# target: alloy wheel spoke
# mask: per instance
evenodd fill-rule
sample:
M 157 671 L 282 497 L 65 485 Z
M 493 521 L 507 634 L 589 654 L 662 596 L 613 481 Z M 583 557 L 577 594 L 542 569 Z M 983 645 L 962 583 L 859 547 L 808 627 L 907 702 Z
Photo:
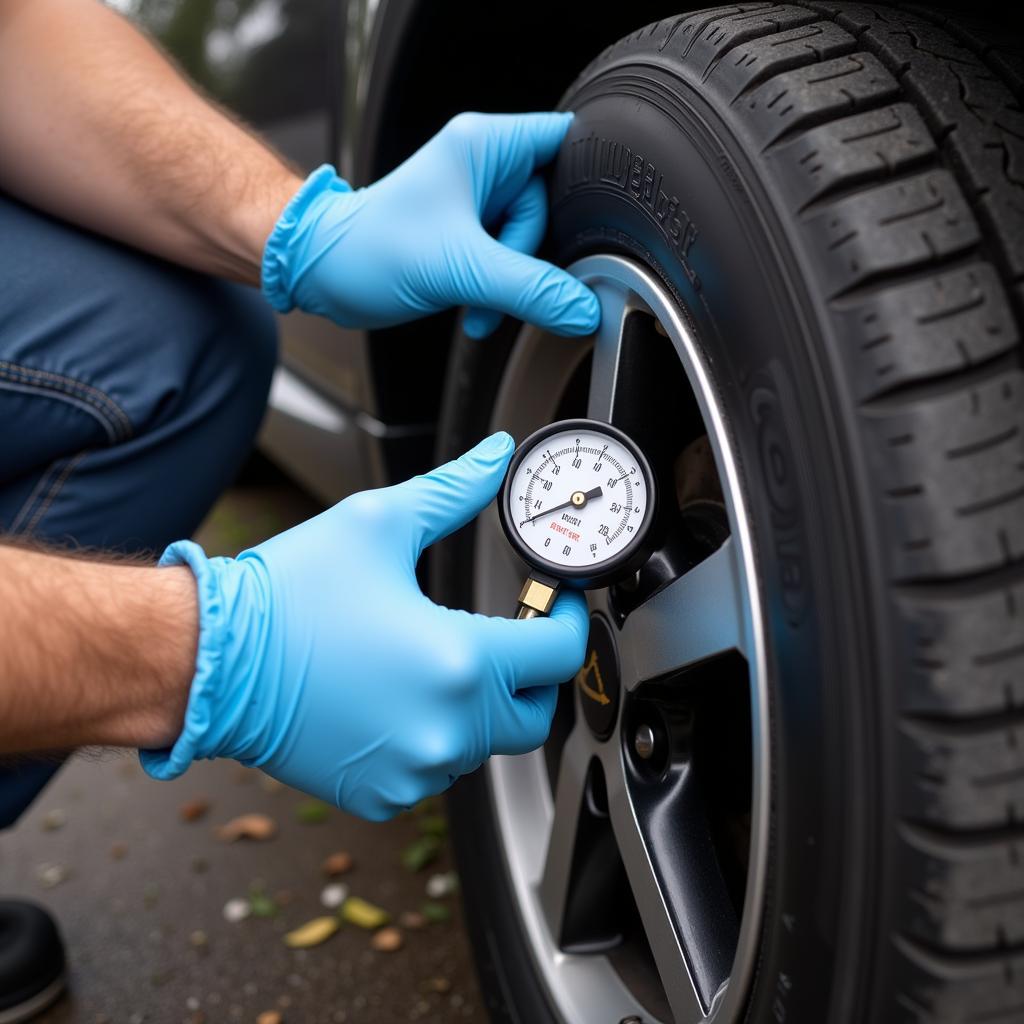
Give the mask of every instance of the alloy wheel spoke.
M 611 422 L 624 325 L 629 310 L 627 292 L 607 282 L 598 281 L 592 285 L 601 305 L 601 323 L 595 335 L 588 405 L 588 416 L 599 421 Z
M 622 768 L 608 778 L 609 812 L 622 860 L 676 1024 L 703 1021 L 710 1012 L 717 993 L 728 978 L 738 925 L 700 807 L 700 802 L 690 770 L 671 772 L 665 782 L 652 788 L 646 783 L 637 788 L 635 800 Z M 617 749 L 612 756 L 621 757 Z
M 659 591 L 629 614 L 623 626 L 619 643 L 623 661 L 623 681 L 627 689 L 633 689 L 640 683 L 695 664 L 730 650 L 745 652 L 745 623 L 739 570 L 734 542 L 730 537 L 709 557 Z
M 562 934 L 572 872 L 572 865 L 592 749 L 586 723 L 578 719 L 563 748 L 556 787 L 553 820 L 544 866 L 539 885 L 539 897 L 550 931 L 557 944 Z

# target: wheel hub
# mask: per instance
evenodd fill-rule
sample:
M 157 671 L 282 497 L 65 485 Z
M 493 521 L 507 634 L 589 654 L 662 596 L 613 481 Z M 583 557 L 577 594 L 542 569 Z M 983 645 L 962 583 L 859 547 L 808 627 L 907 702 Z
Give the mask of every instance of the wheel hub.
M 577 674 L 574 681 L 586 721 L 595 738 L 605 740 L 610 736 L 616 723 L 620 702 L 620 670 L 616 643 L 609 624 L 603 615 L 594 613 L 591 617 L 588 647 L 583 666 Z

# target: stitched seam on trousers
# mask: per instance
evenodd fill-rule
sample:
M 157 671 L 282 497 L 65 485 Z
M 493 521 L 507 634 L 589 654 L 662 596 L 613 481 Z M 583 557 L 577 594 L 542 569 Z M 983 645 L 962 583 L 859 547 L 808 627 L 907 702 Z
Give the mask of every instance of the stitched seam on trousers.
M 40 495 L 49 482 L 56 469 L 57 462 L 52 462 L 42 474 L 9 527 L 9 533 L 16 534 L 22 522 L 34 507 Z
M 53 483 L 46 498 L 35 514 L 26 528 L 25 533 L 31 535 L 41 519 L 52 503 L 75 467 L 88 452 L 83 451 L 74 456 L 67 464 L 59 476 Z
M 0 371 L 0 390 L 16 391 L 62 402 L 77 408 L 97 421 L 103 429 L 109 443 L 113 444 L 118 440 L 116 427 L 102 411 L 80 397 L 61 392 L 48 387 L 30 383 L 16 383 L 3 379 L 3 375 Z
M 111 422 L 118 439 L 125 439 L 131 436 L 133 429 L 131 421 L 123 409 L 107 394 L 94 386 L 67 376 L 47 371 L 27 367 L 4 360 L 0 360 L 0 378 L 6 377 L 30 385 L 34 384 L 42 389 L 71 394 L 97 409 Z

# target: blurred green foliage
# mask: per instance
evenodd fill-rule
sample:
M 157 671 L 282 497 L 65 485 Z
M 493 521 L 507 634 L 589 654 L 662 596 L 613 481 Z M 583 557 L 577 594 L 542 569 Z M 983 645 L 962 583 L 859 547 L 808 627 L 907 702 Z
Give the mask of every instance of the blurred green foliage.
M 251 122 L 261 124 L 319 109 L 328 102 L 331 48 L 342 41 L 331 37 L 336 25 L 330 0 L 107 0 L 156 38 L 184 71 L 201 89 Z

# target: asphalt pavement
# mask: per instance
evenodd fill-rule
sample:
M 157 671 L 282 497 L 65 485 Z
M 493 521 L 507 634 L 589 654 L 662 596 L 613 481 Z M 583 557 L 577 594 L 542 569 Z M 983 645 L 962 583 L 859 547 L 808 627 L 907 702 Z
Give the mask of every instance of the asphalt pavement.
M 442 801 L 431 802 L 386 824 L 369 824 L 312 801 L 252 770 L 227 762 L 200 763 L 174 783 L 149 780 L 131 752 L 84 752 L 74 756 L 14 829 L 0 835 L 0 894 L 33 898 L 51 910 L 59 921 L 69 952 L 71 993 L 41 1019 L 49 1024 L 108 1024 L 250 1022 L 269 1024 L 421 1021 L 483 1024 L 487 1020 L 474 979 L 448 843 Z M 267 474 L 228 493 L 198 535 L 210 552 L 231 553 L 317 511 L 316 506 L 288 484 Z M 331 934 L 317 944 L 295 949 L 285 938 L 317 917 L 327 920 L 314 927 Z M 228 841 L 221 827 L 243 815 L 261 815 L 247 826 L 253 836 Z M 360 904 L 360 899 L 388 916 L 384 925 Z M 293 943 L 322 937 L 298 934 Z

